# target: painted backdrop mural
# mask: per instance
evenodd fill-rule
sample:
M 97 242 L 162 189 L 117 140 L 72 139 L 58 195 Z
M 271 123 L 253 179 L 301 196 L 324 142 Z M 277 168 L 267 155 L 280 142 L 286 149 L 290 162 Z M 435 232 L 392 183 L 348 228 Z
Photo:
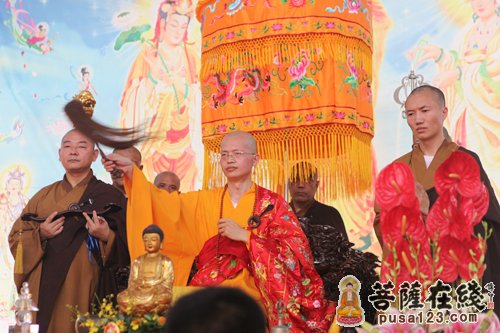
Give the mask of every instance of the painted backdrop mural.
M 197 179 L 200 174 L 192 139 L 196 138 L 195 127 L 195 119 L 199 119 L 200 101 L 200 92 L 198 78 L 200 57 L 198 45 L 189 39 L 188 28 L 194 21 L 194 7 L 189 0 L 166 0 L 159 3 L 154 25 L 154 34 L 152 39 L 144 39 L 141 32 L 147 29 L 149 25 L 134 26 L 121 33 L 115 43 L 115 50 L 120 49 L 127 42 L 138 41 L 142 44 L 141 49 L 131 66 L 123 91 L 120 103 L 121 108 L 120 125 L 124 127 L 136 127 L 148 123 L 144 135 L 156 137 L 158 139 L 145 142 L 140 148 L 143 158 L 143 171 L 151 180 L 162 171 L 173 171 L 182 179 L 180 191 L 184 192 L 195 189 Z
M 159 171 L 172 169 L 182 176 L 183 191 L 199 187 L 201 183 L 201 130 L 199 126 L 199 25 L 192 15 L 193 8 L 189 2 L 150 1 L 44 0 L 0 0 L 0 139 L 0 316 L 6 316 L 14 298 L 12 275 L 13 261 L 7 246 L 7 235 L 14 220 L 27 199 L 42 187 L 61 178 L 64 172 L 58 161 L 57 152 L 60 138 L 70 127 L 62 112 L 63 105 L 82 88 L 91 91 L 96 96 L 97 104 L 94 118 L 114 126 L 146 123 L 145 131 L 159 139 L 140 147 L 145 157 L 145 169 L 150 179 Z M 374 46 L 373 101 L 375 106 L 374 170 L 380 169 L 411 148 L 411 134 L 401 115 L 401 110 L 392 99 L 393 93 L 412 66 L 429 81 L 446 90 L 450 113 L 448 128 L 455 139 L 479 154 L 498 194 L 500 179 L 499 168 L 500 134 L 499 12 L 497 0 L 424 0 L 416 2 L 390 0 L 382 1 L 371 1 L 373 8 Z M 371 226 L 373 195 L 367 192 L 363 197 L 334 203 L 340 210 L 346 222 L 350 238 L 358 248 L 379 251 Z M 97 163 L 94 170 L 100 178 L 110 182 L 109 177 Z M 332 7 L 337 4 L 341 8 L 360 1 L 332 1 Z
M 196 1 L 156 0 L 103 2 L 99 1 L 37 1 L 1 0 L 0 13 L 2 25 L 0 29 L 0 112 L 3 120 L 0 124 L 0 249 L 0 316 L 12 315 L 9 310 L 15 297 L 12 276 L 14 261 L 8 249 L 7 237 L 12 225 L 30 196 L 44 186 L 60 179 L 64 172 L 58 161 L 57 153 L 60 137 L 71 127 L 62 112 L 62 108 L 79 90 L 89 90 L 97 101 L 94 117 L 99 121 L 116 126 L 133 126 L 141 124 L 147 134 L 158 138 L 139 147 L 143 155 L 144 170 L 151 181 L 158 172 L 169 170 L 178 174 L 182 182 L 181 191 L 196 189 L 201 183 L 202 152 L 200 130 L 197 124 L 200 97 L 198 77 L 200 57 L 199 50 L 200 30 L 199 23 L 193 18 Z M 93 170 L 100 179 L 111 180 L 98 163 Z

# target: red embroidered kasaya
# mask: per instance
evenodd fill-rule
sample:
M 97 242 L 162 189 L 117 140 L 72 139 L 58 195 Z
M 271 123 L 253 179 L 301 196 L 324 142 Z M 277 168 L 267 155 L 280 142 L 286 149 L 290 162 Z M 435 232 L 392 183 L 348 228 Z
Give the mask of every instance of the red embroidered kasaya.
M 275 305 L 281 298 L 286 306 L 285 320 L 292 323 L 291 332 L 327 332 L 335 310 L 335 304 L 327 302 L 324 296 L 323 284 L 314 267 L 313 258 L 306 238 L 292 210 L 282 197 L 275 193 L 256 185 L 256 201 L 253 215 L 260 217 L 260 224 L 252 232 L 248 246 L 241 242 L 237 242 L 221 236 L 216 235 L 207 241 L 197 258 L 197 265 L 199 269 L 191 281 L 190 285 L 207 286 L 215 286 L 227 278 L 231 278 L 244 268 L 249 269 L 260 292 L 271 326 L 277 325 L 278 315 Z M 303 315 L 307 320 L 304 327 Z M 273 209 L 269 210 L 271 204 Z

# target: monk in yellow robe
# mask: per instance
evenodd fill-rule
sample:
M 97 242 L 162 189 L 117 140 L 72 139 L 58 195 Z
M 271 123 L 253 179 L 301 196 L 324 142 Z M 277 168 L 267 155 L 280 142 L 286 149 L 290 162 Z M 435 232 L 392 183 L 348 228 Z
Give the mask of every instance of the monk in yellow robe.
M 43 188 L 29 201 L 21 214 L 32 213 L 47 219 L 42 223 L 21 221 L 18 217 L 9 235 L 10 248 L 16 260 L 15 282 L 18 288 L 27 280 L 33 296 L 33 300 L 40 309 L 34 321 L 39 324 L 39 333 L 74 332 L 74 321 L 73 314 L 67 306 L 77 306 L 79 311 L 83 313 L 90 311 L 91 302 L 95 300 L 95 293 L 99 291 L 100 297 L 117 292 L 115 276 L 112 266 L 129 265 L 125 231 L 125 198 L 121 192 L 112 186 L 96 179 L 90 167 L 97 157 L 98 153 L 92 141 L 76 130 L 71 130 L 63 137 L 59 151 L 59 158 L 65 170 L 64 179 Z M 100 211 L 108 203 L 114 203 L 123 207 L 122 211 L 106 215 L 104 220 L 94 212 L 93 216 L 72 215 L 67 217 L 55 218 L 57 211 L 61 212 L 75 206 L 85 211 Z
M 286 201 L 280 196 L 253 183 L 252 170 L 259 160 L 255 139 L 250 134 L 238 131 L 224 136 L 221 146 L 221 167 L 228 181 L 226 187 L 180 194 L 176 192 L 169 193 L 158 189 L 147 181 L 142 172 L 127 159 L 120 156 L 110 155 L 108 161 L 103 161 L 106 170 L 121 169 L 125 175 L 125 189 L 128 195 L 127 228 L 130 252 L 133 258 L 139 255 L 142 247 L 141 234 L 143 228 L 152 222 L 160 225 L 167 235 L 163 252 L 173 260 L 175 275 L 174 284 L 180 286 L 187 285 L 194 260 L 197 270 L 189 284 L 196 286 L 223 286 L 240 288 L 264 305 L 270 327 L 276 324 L 278 319 L 275 305 L 280 299 L 285 302 L 287 311 L 285 320 L 290 326 L 291 332 L 326 332 L 331 322 L 330 312 L 334 309 L 325 301 L 322 281 L 314 268 L 312 256 L 307 240 L 295 216 Z

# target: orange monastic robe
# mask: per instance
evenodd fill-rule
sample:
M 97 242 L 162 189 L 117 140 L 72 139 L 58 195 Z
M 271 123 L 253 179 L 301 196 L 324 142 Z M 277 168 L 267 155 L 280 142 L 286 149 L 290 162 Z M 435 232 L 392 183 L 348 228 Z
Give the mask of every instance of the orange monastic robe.
M 174 286 L 185 286 L 194 260 L 207 240 L 218 233 L 217 223 L 220 216 L 221 203 L 223 188 L 206 191 L 198 191 L 179 194 L 175 192 L 171 193 L 158 189 L 152 184 L 147 181 L 142 172 L 134 169 L 133 180 L 133 188 L 126 180 L 125 185 L 129 200 L 129 209 L 127 213 L 127 221 L 132 221 L 126 225 L 131 258 L 135 258 L 144 253 L 144 245 L 142 239 L 142 230 L 147 226 L 155 221 L 159 221 L 159 225 L 165 233 L 164 243 L 162 251 L 173 260 L 175 273 Z M 255 184 L 241 199 L 234 208 L 228 192 L 224 197 L 222 217 L 232 219 L 242 227 L 246 227 L 248 218 L 252 215 L 255 198 Z M 223 281 L 220 286 L 237 287 L 242 289 L 257 300 L 261 298 L 260 294 L 249 271 L 245 269 L 233 279 Z

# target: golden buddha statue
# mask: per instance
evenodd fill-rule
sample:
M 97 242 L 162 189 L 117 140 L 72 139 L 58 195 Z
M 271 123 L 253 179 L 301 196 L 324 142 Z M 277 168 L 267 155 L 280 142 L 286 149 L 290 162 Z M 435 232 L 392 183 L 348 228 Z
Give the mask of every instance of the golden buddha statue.
M 353 275 L 348 275 L 340 281 L 341 296 L 337 308 L 337 322 L 343 326 L 356 326 L 364 321 L 364 310 L 360 306 L 359 286 L 360 286 L 359 282 Z
M 165 313 L 169 307 L 172 300 L 172 294 L 174 275 L 172 260 L 159 252 L 162 247 L 163 237 L 163 232 L 157 225 L 150 225 L 143 230 L 143 237 L 146 253 L 133 261 L 131 267 L 128 288 L 122 292 L 118 294 L 117 299 L 121 312 L 142 316 L 148 313 Z

